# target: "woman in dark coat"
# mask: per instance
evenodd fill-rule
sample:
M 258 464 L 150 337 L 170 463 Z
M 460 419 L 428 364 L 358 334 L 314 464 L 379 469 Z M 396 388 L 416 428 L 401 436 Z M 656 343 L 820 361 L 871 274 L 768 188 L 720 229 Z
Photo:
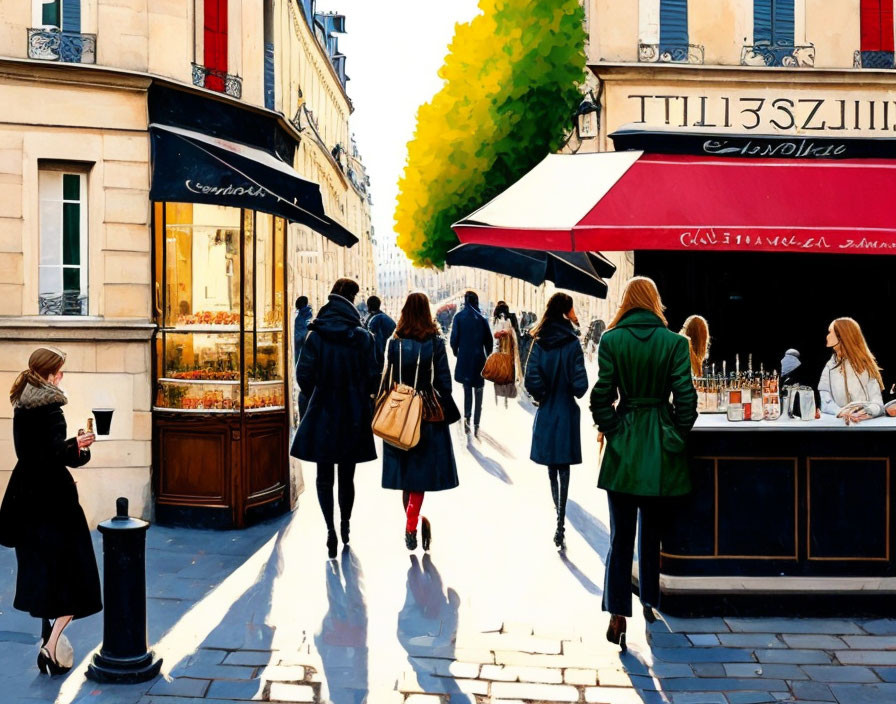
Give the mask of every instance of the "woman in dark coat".
M 71 662 L 59 663 L 57 648 L 63 631 L 72 620 L 92 615 L 102 609 L 99 577 L 88 525 L 80 505 L 74 480 L 66 467 L 81 467 L 90 460 L 89 448 L 95 438 L 91 432 L 66 439 L 66 423 L 62 410 L 68 399 L 58 385 L 63 377 L 64 353 L 54 348 L 41 347 L 31 354 L 28 369 L 20 374 L 9 394 L 14 408 L 13 431 L 17 461 L 0 509 L 0 544 L 15 548 L 18 567 L 14 607 L 42 620 L 42 644 L 37 661 L 41 673 L 62 674 L 71 669 Z
M 611 526 L 610 550 L 608 556 L 602 609 L 611 613 L 607 639 L 625 648 L 626 617 L 631 615 L 631 580 L 635 531 L 640 512 L 639 579 L 642 605 L 647 622 L 655 620 L 654 607 L 659 605 L 659 564 L 661 535 L 670 497 L 686 495 L 692 488 L 685 446 L 686 437 L 697 418 L 697 395 L 692 380 L 688 338 L 668 330 L 660 297 L 653 280 L 637 276 L 627 283 L 619 309 L 598 346 L 599 378 L 591 393 L 591 410 L 595 422 L 607 441 L 597 486 L 607 491 Z
M 464 430 L 469 434 L 472 413 L 474 430 L 477 435 L 481 418 L 484 380 L 481 374 L 488 356 L 492 351 L 493 343 L 492 334 L 488 322 L 479 309 L 479 300 L 476 292 L 466 291 L 464 308 L 454 317 L 450 340 L 452 350 L 456 358 L 455 380 L 464 386 Z
M 350 520 L 354 499 L 354 475 L 356 464 L 377 459 L 371 427 L 374 395 L 380 376 L 376 363 L 373 337 L 361 325 L 360 316 L 352 301 L 360 289 L 351 279 L 338 279 L 327 302 L 320 310 L 316 319 L 309 324 L 309 330 L 297 368 L 297 378 L 300 389 L 299 406 L 301 419 L 290 452 L 297 459 L 318 463 L 316 485 L 319 503 L 326 523 L 328 556 L 336 558 L 337 546 L 334 518 L 333 488 L 335 482 L 334 467 L 338 466 L 338 499 L 341 519 L 340 530 L 343 543 L 349 543 Z
M 414 293 L 409 295 L 403 308 L 394 338 L 389 341 L 386 352 L 387 370 L 384 379 L 411 385 L 441 406 L 444 419 L 437 422 L 422 421 L 419 444 L 408 450 L 401 450 L 384 442 L 382 488 L 401 490 L 406 514 L 405 542 L 408 549 L 413 551 L 417 546 L 417 525 L 425 492 L 453 489 L 459 484 L 449 425 L 460 419 L 460 413 L 452 397 L 452 385 L 445 344 L 432 318 L 429 300 L 424 293 Z M 424 551 L 430 548 L 431 528 L 428 520 L 423 518 L 422 541 Z
M 561 549 L 565 549 L 565 517 L 571 465 L 582 463 L 580 428 L 580 409 L 575 399 L 583 397 L 588 388 L 583 352 L 572 324 L 578 324 L 571 296 L 558 292 L 551 297 L 541 321 L 533 332 L 534 342 L 525 377 L 525 388 L 539 405 L 534 421 L 530 459 L 535 463 L 548 466 L 552 497 L 557 516 L 554 544 Z

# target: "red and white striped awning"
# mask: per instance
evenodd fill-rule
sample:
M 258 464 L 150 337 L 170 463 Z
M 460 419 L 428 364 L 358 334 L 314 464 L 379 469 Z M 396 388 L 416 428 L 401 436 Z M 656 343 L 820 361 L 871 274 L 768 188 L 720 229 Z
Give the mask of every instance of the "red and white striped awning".
M 850 253 L 896 253 L 896 159 L 746 159 L 623 151 L 591 154 L 550 155 L 515 184 L 453 227 L 461 242 L 530 249 L 568 251 L 681 250 L 710 251 L 768 251 Z

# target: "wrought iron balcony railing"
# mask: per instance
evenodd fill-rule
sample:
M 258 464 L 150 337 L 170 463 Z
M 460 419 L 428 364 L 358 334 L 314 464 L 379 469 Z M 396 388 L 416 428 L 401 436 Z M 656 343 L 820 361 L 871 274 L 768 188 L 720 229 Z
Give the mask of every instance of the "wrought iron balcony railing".
M 96 35 L 41 28 L 28 28 L 28 58 L 33 59 L 74 63 L 94 64 L 96 60 Z
M 743 46 L 740 65 L 749 66 L 787 67 L 793 68 L 804 67 L 814 67 L 815 57 L 815 46 L 810 44 L 801 46 L 789 45 L 779 45 L 767 43 Z
M 664 44 L 651 44 L 639 43 L 638 62 L 659 63 L 671 63 L 704 64 L 704 47 L 700 45 L 662 43 Z
M 240 100 L 242 92 L 242 78 L 236 75 L 230 74 L 198 64 L 192 63 L 192 81 L 194 85 L 224 93 Z
M 858 50 L 854 52 L 854 68 L 877 69 L 891 69 L 896 68 L 896 62 L 894 62 L 894 52 L 890 51 L 864 51 Z

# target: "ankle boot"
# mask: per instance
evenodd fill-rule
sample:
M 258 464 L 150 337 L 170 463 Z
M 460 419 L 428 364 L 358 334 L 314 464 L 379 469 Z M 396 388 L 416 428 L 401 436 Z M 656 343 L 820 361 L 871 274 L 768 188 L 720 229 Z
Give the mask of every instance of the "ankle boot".
M 328 551 L 328 557 L 331 559 L 335 559 L 337 555 L 337 544 L 338 546 L 337 536 L 335 530 L 328 530 L 327 539 L 326 543 Z
M 348 545 L 350 537 L 350 523 L 349 519 L 342 519 L 340 524 L 341 532 L 341 536 L 343 544 Z
M 409 551 L 414 551 L 417 547 L 417 531 L 416 530 L 412 531 L 405 531 L 405 540 L 406 546 Z
M 606 637 L 609 642 L 619 645 L 623 653 L 627 650 L 626 641 L 626 620 L 624 616 L 613 614 L 610 618 Z

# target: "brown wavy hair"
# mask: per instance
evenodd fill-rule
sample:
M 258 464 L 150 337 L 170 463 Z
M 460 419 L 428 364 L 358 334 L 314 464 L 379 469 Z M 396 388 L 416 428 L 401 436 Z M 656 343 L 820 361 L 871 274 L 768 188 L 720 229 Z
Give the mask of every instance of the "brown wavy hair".
M 62 351 L 54 347 L 40 347 L 31 354 L 28 364 L 28 368 L 19 374 L 10 390 L 10 401 L 13 405 L 18 401 L 28 384 L 39 387 L 47 384 L 47 378 L 59 372 L 65 362 L 66 354 Z
M 438 335 L 440 331 L 433 318 L 429 299 L 423 292 L 410 293 L 402 309 L 395 333 L 397 337 L 422 341 L 427 339 L 434 335 Z
M 559 322 L 574 308 L 574 302 L 571 296 L 562 292 L 556 292 L 548 301 L 545 311 L 540 320 L 530 333 L 533 339 L 539 338 L 544 327 L 553 322 Z
M 866 372 L 877 381 L 882 390 L 884 386 L 881 374 L 881 369 L 869 348 L 859 325 L 854 319 L 847 317 L 842 317 L 834 320 L 831 326 L 840 344 L 839 352 L 835 352 L 837 359 L 837 366 L 841 365 L 843 359 L 847 359 L 854 370 L 858 374 Z
M 685 320 L 680 332 L 689 342 L 692 376 L 697 377 L 702 376 L 702 367 L 709 354 L 710 340 L 708 322 L 701 315 L 692 315 Z
M 640 308 L 652 312 L 661 320 L 664 325 L 669 326 L 664 314 L 665 308 L 655 283 L 651 278 L 640 276 L 635 276 L 627 282 L 618 311 L 607 327 L 608 330 L 616 327 L 622 317 L 632 310 Z

